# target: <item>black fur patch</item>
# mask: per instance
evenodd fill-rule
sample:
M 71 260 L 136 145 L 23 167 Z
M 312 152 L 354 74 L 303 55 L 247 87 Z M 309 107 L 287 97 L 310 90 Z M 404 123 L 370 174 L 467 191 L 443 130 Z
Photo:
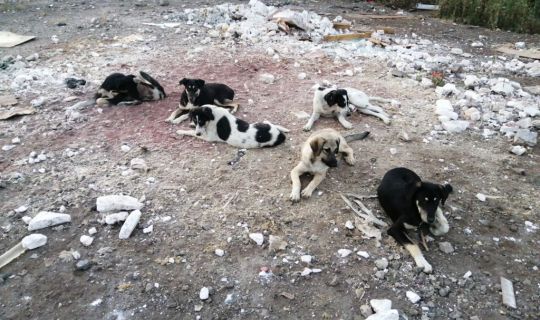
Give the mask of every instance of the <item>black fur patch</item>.
M 249 123 L 246 122 L 246 121 L 239 119 L 236 120 L 237 130 L 241 132 L 246 132 L 249 128 Z
M 271 127 L 269 124 L 265 123 L 257 123 L 253 125 L 257 130 L 255 137 L 256 141 L 260 143 L 264 143 L 270 141 L 272 137 L 271 133 L 270 132 Z
M 223 116 L 217 123 L 217 133 L 220 139 L 227 141 L 231 133 L 231 127 L 229 122 L 226 116 Z
M 282 132 L 280 132 L 275 142 L 272 146 L 276 146 L 281 144 L 285 141 L 286 137 Z

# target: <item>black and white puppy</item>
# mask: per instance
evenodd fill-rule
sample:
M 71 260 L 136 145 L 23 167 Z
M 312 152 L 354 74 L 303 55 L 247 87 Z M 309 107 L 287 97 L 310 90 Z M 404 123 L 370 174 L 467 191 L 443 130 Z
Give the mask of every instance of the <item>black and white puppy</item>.
M 349 104 L 349 98 L 346 90 L 328 86 L 316 85 L 313 100 L 313 109 L 312 114 L 307 123 L 303 128 L 305 132 L 312 129 L 314 123 L 318 120 L 320 116 L 329 117 L 336 117 L 342 126 L 348 129 L 352 129 L 352 124 L 344 118 L 352 113 Z
M 423 256 L 419 246 L 411 239 L 407 233 L 407 229 L 417 229 L 421 232 L 429 230 L 433 235 L 438 236 L 447 233 L 449 229 L 448 222 L 439 206 L 440 204 L 444 206 L 445 202 L 452 190 L 452 186 L 448 184 L 443 185 L 422 181 L 418 175 L 409 169 L 400 167 L 389 170 L 384 176 L 377 190 L 377 195 L 381 205 L 384 210 L 392 220 L 393 224 L 387 232 L 391 236 L 409 252 L 414 259 L 417 266 L 423 269 L 426 274 L 432 272 L 432 266 L 427 262 Z
M 380 103 L 389 103 L 393 105 L 399 105 L 399 102 L 397 100 L 381 98 L 382 97 L 371 97 L 362 91 L 351 87 L 343 88 L 347 93 L 349 99 L 350 109 L 354 111 L 355 108 L 361 113 L 374 116 L 382 120 L 386 124 L 390 124 L 391 120 L 389 115 L 380 107 L 373 104 L 373 102 Z
M 180 102 L 178 107 L 169 117 L 167 121 L 177 124 L 185 120 L 189 117 L 189 111 L 195 107 L 198 107 L 209 104 L 218 106 L 230 109 L 230 113 L 236 113 L 239 104 L 233 103 L 235 93 L 233 89 L 224 84 L 218 83 L 205 83 L 205 81 L 201 79 L 192 79 L 184 78 L 178 83 L 186 88 L 182 91 Z
M 125 75 L 121 73 L 113 73 L 106 78 L 99 88 L 94 98 L 97 105 L 106 105 L 110 104 L 115 105 L 126 105 L 137 104 L 143 101 L 161 100 L 165 98 L 166 94 L 162 86 L 153 78 L 148 74 L 142 71 L 140 71 L 138 75 Z
M 178 135 L 186 135 L 200 138 L 209 142 L 225 142 L 233 146 L 240 148 L 250 148 L 273 147 L 278 145 L 284 142 L 286 138 L 284 134 L 290 131 L 286 128 L 266 122 L 250 124 L 243 120 L 237 118 L 229 113 L 226 109 L 212 105 L 205 105 L 201 107 L 196 107 L 191 110 L 189 114 L 191 121 L 195 123 L 195 130 L 177 130 Z

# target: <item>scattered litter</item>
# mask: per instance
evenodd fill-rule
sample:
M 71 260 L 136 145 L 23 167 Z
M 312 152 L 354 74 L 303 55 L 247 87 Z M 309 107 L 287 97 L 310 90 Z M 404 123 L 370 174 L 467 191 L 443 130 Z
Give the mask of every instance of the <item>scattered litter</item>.
M 228 162 L 228 165 L 235 166 L 241 159 L 246 154 L 247 150 L 248 149 L 239 149 L 237 152 L 237 153 L 233 159 Z
M 0 257 L 0 269 L 21 255 L 27 250 L 31 250 L 42 246 L 47 243 L 47 236 L 40 234 L 32 234 L 25 237 L 16 245 L 2 255 Z
M 516 308 L 516 303 L 513 286 L 513 283 L 509 280 L 503 277 L 500 278 L 501 282 L 501 285 L 503 304 L 511 308 Z
M 36 37 L 34 36 L 27 36 L 21 35 L 6 31 L 0 31 L 0 47 L 4 48 L 8 48 L 13 47 L 34 39 Z
M 101 196 L 97 198 L 96 203 L 97 211 L 102 212 L 106 212 L 126 210 L 140 210 L 143 206 L 143 204 L 139 202 L 136 198 L 130 196 L 120 195 L 108 195 L 106 196 Z
M 71 222 L 71 216 L 68 214 L 57 213 L 44 211 L 40 211 L 29 223 L 28 228 L 29 231 L 32 231 L 49 227 L 69 222 Z
M 264 237 L 262 233 L 250 233 L 249 236 L 250 239 L 254 241 L 257 245 L 261 246 L 262 245 L 264 241 Z
M 135 210 L 130 213 L 130 214 L 122 226 L 120 231 L 119 234 L 119 239 L 125 239 L 129 238 L 131 234 L 139 222 L 140 219 L 142 214 L 140 210 Z

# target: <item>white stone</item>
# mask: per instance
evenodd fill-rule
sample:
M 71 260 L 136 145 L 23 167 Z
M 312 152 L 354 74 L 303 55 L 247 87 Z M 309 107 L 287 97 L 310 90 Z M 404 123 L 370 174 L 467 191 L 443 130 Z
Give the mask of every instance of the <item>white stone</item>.
M 210 293 L 208 288 L 207 287 L 203 287 L 203 289 L 202 287 L 199 294 L 199 298 L 202 300 L 207 300 L 209 297 Z
M 452 54 L 459 55 L 463 54 L 463 50 L 459 48 L 452 48 L 451 51 Z
M 298 79 L 303 80 L 307 78 L 307 74 L 303 72 L 302 72 L 298 74 Z
M 537 132 L 531 131 L 527 129 L 518 129 L 515 134 L 514 137 L 514 143 L 521 144 L 525 144 L 532 147 L 536 145 L 537 144 L 538 134 Z
M 420 82 L 420 85 L 425 88 L 430 88 L 434 86 L 433 81 L 431 79 L 423 77 Z
M 347 249 L 339 249 L 338 251 L 338 255 L 342 258 L 349 256 L 352 252 L 351 250 Z
M 97 229 L 94 227 L 93 227 L 89 229 L 88 232 L 90 235 L 96 234 L 97 233 Z
M 515 90 L 511 83 L 506 79 L 500 79 L 496 84 L 491 87 L 491 91 L 498 94 L 502 95 L 506 97 L 511 96 Z
M 14 144 L 19 144 L 21 141 L 19 137 L 16 137 L 12 139 L 11 143 Z
M 310 255 L 302 255 L 300 258 L 302 262 L 310 264 L 308 263 L 311 263 L 312 259 L 312 256 Z
M 477 76 L 473 75 L 466 75 L 464 80 L 464 84 L 466 88 L 473 88 L 479 85 L 480 84 L 480 80 Z
M 82 235 L 80 238 L 80 242 L 85 246 L 90 246 L 92 243 L 94 239 L 95 238 L 86 235 Z
M 345 227 L 350 230 L 353 230 L 355 227 L 352 221 L 348 220 L 347 220 L 345 224 Z
M 124 221 L 126 220 L 129 214 L 128 212 L 124 211 L 122 212 L 120 212 L 112 214 L 105 216 L 105 223 L 111 225 L 115 224 L 119 222 Z
M 32 234 L 23 238 L 21 242 L 23 248 L 27 250 L 31 250 L 42 246 L 46 244 L 47 242 L 47 238 L 45 235 L 41 234 Z
M 215 254 L 220 257 L 221 257 L 225 254 L 224 250 L 220 249 L 215 249 Z
M 399 313 L 397 310 L 394 309 L 390 310 L 373 314 L 366 318 L 365 320 L 399 320 Z
M 104 301 L 100 298 L 98 299 L 97 299 L 90 303 L 92 304 L 89 305 L 93 306 L 97 306 L 102 305 L 100 304 Z
M 383 312 L 391 310 L 392 305 L 392 301 L 388 299 L 371 299 L 370 302 L 370 304 L 375 313 Z
M 354 77 L 354 73 L 353 70 L 347 69 L 346 71 L 345 69 L 344 75 L 352 77 L 353 75 Z
M 136 198 L 130 196 L 122 195 L 109 195 L 105 196 L 98 197 L 96 201 L 97 209 L 100 212 L 107 212 L 125 210 L 140 210 L 143 206 L 143 204 L 139 202 Z
M 32 218 L 28 216 L 24 216 L 20 219 L 22 219 L 24 223 L 28 225 L 32 219 Z
M 275 82 L 275 78 L 272 74 L 264 73 L 259 76 L 260 81 L 267 84 L 273 84 Z
M 41 97 L 31 100 L 31 106 L 36 108 L 41 106 L 45 103 L 46 99 L 44 97 Z
M 65 214 L 43 211 L 41 211 L 31 220 L 28 226 L 28 230 L 31 231 L 36 230 L 69 222 L 71 221 L 71 217 L 69 214 Z
M 468 119 L 472 121 L 477 121 L 481 119 L 481 114 L 479 110 L 477 108 L 473 107 L 468 109 L 464 111 L 465 119 Z
M 27 211 L 28 209 L 28 207 L 23 205 L 13 210 L 17 213 L 22 213 Z
M 447 131 L 450 133 L 459 133 L 464 131 L 468 128 L 469 124 L 469 122 L 468 121 L 460 120 L 451 120 L 443 122 L 442 123 L 442 127 Z
M 458 95 L 459 93 L 459 91 L 454 84 L 448 83 L 442 87 L 438 87 L 436 88 L 436 92 L 439 96 L 443 96 Z
M 149 171 L 148 170 L 148 167 L 144 159 L 140 158 L 133 158 L 130 162 L 130 168 L 133 170 L 139 170 L 145 172 Z
M 367 259 L 368 258 L 370 257 L 369 253 L 365 251 L 357 251 L 356 255 L 357 253 L 357 255 Z
M 483 47 L 483 43 L 478 41 L 471 43 L 471 47 Z
M 515 48 L 519 50 L 522 49 L 526 49 L 526 43 L 524 42 L 516 42 L 515 44 Z
M 532 117 L 534 117 L 538 115 L 540 115 L 540 111 L 538 107 L 539 106 L 528 106 L 523 109 L 523 110 L 526 114 Z
M 264 242 L 264 237 L 262 233 L 250 233 L 249 236 L 250 239 L 254 241 L 257 245 L 261 246 Z
M 470 276 L 472 275 L 472 272 L 471 271 L 467 271 L 463 276 L 463 278 L 467 279 L 471 277 Z
M 120 231 L 119 234 L 119 239 L 125 239 L 129 238 L 131 234 L 139 222 L 140 219 L 142 214 L 140 210 L 135 210 L 130 213 L 130 214 L 122 226 Z
M 416 293 L 411 291 L 407 291 L 406 294 L 406 295 L 409 300 L 410 301 L 415 304 L 421 300 L 421 297 L 417 294 Z
M 128 152 L 132 149 L 127 145 L 122 145 L 121 147 L 121 151 L 126 152 Z
M 514 154 L 520 156 L 526 153 L 527 149 L 525 147 L 521 146 L 513 146 L 510 151 Z
M 306 276 L 312 273 L 313 272 L 312 269 L 306 267 L 301 273 L 300 275 L 302 276 Z
M 436 101 L 435 112 L 437 114 L 441 116 L 446 118 L 446 120 L 454 120 L 458 119 L 458 114 L 454 112 L 454 110 L 450 101 L 446 99 L 440 99 Z
M 17 146 L 12 144 L 10 145 L 6 145 L 2 146 L 2 150 L 4 151 L 8 151 L 16 147 Z
M 388 266 L 388 260 L 385 258 L 380 258 L 382 259 L 377 259 L 375 262 L 376 267 L 380 270 L 385 270 Z
M 145 234 L 152 233 L 153 231 L 153 225 L 151 225 L 143 229 L 143 233 Z
M 477 193 L 476 196 L 476 198 L 482 202 L 485 202 L 487 198 L 486 195 L 485 195 L 481 193 Z

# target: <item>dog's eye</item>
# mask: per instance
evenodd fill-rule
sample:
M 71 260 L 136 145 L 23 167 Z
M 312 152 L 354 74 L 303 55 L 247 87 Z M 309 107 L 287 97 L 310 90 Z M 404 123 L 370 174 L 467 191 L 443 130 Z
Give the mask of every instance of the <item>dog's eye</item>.
M 332 152 L 331 151 L 330 148 L 325 148 L 324 151 L 328 153 Z
M 427 197 L 425 197 L 425 201 L 429 201 L 429 198 Z
M 436 201 L 437 201 L 437 200 L 436 196 L 433 200 Z

